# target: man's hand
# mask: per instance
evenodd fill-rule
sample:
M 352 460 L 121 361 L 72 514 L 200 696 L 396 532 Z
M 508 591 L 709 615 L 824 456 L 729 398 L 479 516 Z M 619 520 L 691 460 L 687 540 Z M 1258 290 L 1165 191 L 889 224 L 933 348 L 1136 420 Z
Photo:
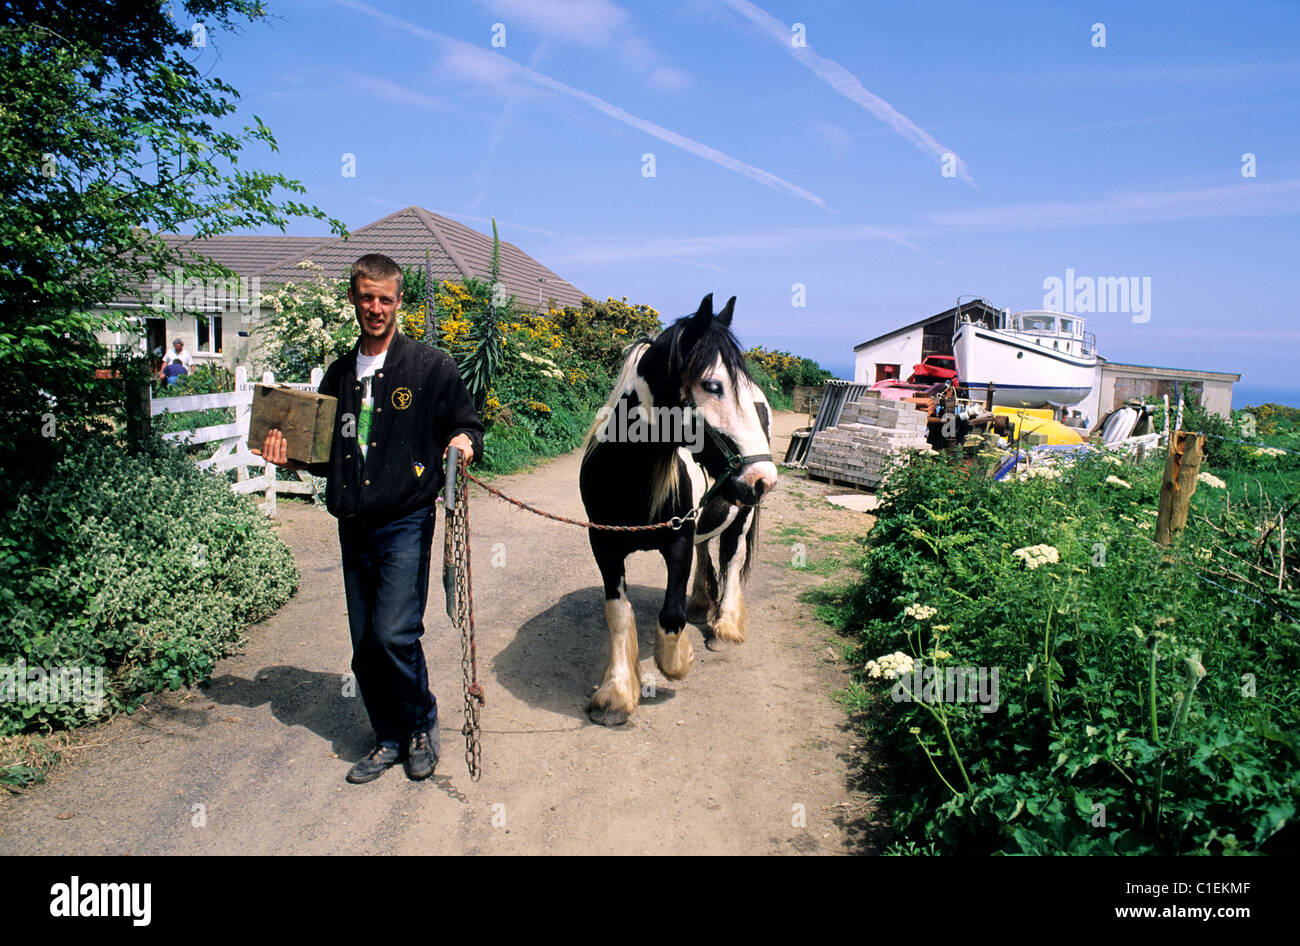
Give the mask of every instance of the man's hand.
M 464 434 L 458 434 L 449 441 L 448 447 L 456 446 L 465 459 L 466 465 L 472 462 L 474 455 L 473 447 L 469 438 Z M 445 461 L 447 451 L 444 449 L 443 460 Z
M 268 463 L 286 468 L 292 471 L 299 471 L 305 469 L 306 465 L 297 461 L 289 460 L 287 456 L 287 440 L 279 429 L 272 428 L 265 439 L 262 450 L 251 449 L 251 453 L 263 457 Z

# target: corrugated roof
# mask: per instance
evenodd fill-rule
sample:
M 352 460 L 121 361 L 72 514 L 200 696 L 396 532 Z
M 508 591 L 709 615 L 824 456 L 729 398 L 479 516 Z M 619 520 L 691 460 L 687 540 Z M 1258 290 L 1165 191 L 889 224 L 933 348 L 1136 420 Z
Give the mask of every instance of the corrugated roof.
M 402 266 L 424 266 L 427 249 L 435 278 L 460 281 L 470 277 L 486 279 L 490 272 L 492 238 L 451 219 L 413 205 L 353 231 L 346 240 L 335 237 L 322 238 L 224 235 L 197 240 L 189 236 L 170 234 L 161 235 L 171 245 L 192 247 L 193 251 L 216 260 L 247 278 L 258 277 L 264 292 L 281 283 L 304 278 L 297 264 L 307 258 L 323 267 L 328 275 L 346 278 L 352 264 L 366 253 L 383 253 Z M 549 298 L 562 305 L 580 306 L 583 293 L 512 244 L 500 242 L 500 279 L 506 288 L 525 308 L 534 309 Z M 122 298 L 122 302 L 138 301 L 133 298 Z M 140 288 L 147 294 L 148 283 Z

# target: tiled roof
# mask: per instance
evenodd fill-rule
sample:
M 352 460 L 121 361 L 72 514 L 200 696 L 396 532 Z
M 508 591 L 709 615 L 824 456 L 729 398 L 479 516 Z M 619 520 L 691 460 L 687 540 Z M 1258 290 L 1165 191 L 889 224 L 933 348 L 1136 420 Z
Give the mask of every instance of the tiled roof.
M 435 278 L 459 281 L 472 276 L 486 280 L 490 272 L 492 238 L 452 220 L 412 205 L 352 232 L 347 239 L 227 235 L 198 240 L 183 236 L 166 234 L 162 237 L 174 246 L 188 240 L 194 251 L 214 259 L 248 278 L 259 277 L 262 292 L 290 280 L 302 280 L 303 274 L 296 264 L 307 258 L 323 267 L 327 275 L 345 278 L 353 262 L 366 253 L 383 253 L 402 266 L 423 266 L 428 249 Z M 561 305 L 580 305 L 583 293 L 510 243 L 500 243 L 500 280 L 525 308 L 536 308 L 540 299 L 543 306 L 552 297 Z
M 249 279 L 289 257 L 298 258 L 321 242 L 331 242 L 333 238 L 308 237 L 219 235 L 198 240 L 191 236 L 176 234 L 160 234 L 161 239 L 171 247 L 187 254 L 200 255 L 217 261 Z M 136 284 L 144 297 L 148 299 L 151 283 Z M 139 301 L 127 295 L 117 301 L 128 303 Z

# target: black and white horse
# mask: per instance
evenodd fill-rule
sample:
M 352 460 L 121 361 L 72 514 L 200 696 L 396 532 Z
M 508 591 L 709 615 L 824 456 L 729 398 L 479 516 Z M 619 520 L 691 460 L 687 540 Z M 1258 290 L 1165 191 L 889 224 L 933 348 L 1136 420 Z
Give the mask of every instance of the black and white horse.
M 709 648 L 744 641 L 745 612 L 741 587 L 749 570 L 758 534 L 759 503 L 775 486 L 778 474 L 769 451 L 771 412 L 767 400 L 746 371 L 743 355 L 730 329 L 735 297 L 715 317 L 710 293 L 694 315 L 681 318 L 652 341 L 643 339 L 628 350 L 620 376 L 589 438 L 580 473 L 580 490 L 589 520 L 610 525 L 643 525 L 680 518 L 682 528 L 635 532 L 589 531 L 591 546 L 603 579 L 610 646 L 603 681 L 587 705 L 591 720 L 604 725 L 622 725 L 640 701 L 638 637 L 625 579 L 625 558 L 634 551 L 658 550 L 667 564 L 667 586 L 656 632 L 655 661 L 661 672 L 673 681 L 686 677 L 694 652 L 684 631 L 688 609 L 686 593 L 694 553 L 697 567 L 689 605 L 692 614 L 704 614 L 712 630 Z M 715 571 L 710 551 L 716 538 L 719 564 Z

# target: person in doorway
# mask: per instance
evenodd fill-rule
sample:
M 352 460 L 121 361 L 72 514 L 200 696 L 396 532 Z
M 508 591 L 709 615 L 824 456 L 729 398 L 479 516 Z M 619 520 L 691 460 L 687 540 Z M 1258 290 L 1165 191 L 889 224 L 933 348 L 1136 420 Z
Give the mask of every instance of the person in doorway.
M 327 477 L 326 507 L 337 518 L 355 678 L 376 735 L 374 748 L 347 772 L 347 782 L 370 782 L 401 760 L 410 779 L 425 779 L 433 773 L 439 754 L 437 701 L 430 690 L 421 640 L 428 585 L 436 500 L 443 483 L 443 463 L 448 446 L 456 446 L 468 462 L 483 455 L 483 426 L 452 359 L 444 352 L 408 339 L 397 330 L 396 311 L 402 299 L 402 271 L 391 258 L 377 253 L 361 257 L 351 268 L 348 296 L 361 329 L 357 346 L 328 367 L 318 392 L 338 398 L 335 431 L 328 463 L 305 465 L 288 460 L 283 433 L 270 430 L 260 453 L 269 462 Z

